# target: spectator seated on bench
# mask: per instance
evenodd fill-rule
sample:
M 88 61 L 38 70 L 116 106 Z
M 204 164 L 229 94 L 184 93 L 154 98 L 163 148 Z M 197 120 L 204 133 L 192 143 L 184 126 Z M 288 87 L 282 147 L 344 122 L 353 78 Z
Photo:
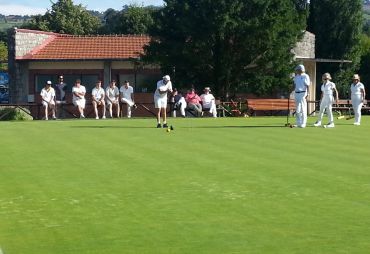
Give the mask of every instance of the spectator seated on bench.
M 187 104 L 184 97 L 182 95 L 175 87 L 173 90 L 171 101 L 172 105 L 172 110 L 171 108 L 172 113 L 172 117 L 176 117 L 176 111 L 179 110 L 180 110 L 181 116 L 184 117 L 185 117 L 185 110 L 187 106 Z
M 75 84 L 72 89 L 73 97 L 73 105 L 78 108 L 79 114 L 80 114 L 80 118 L 85 118 L 84 114 L 84 110 L 86 105 L 85 94 L 86 94 L 86 90 L 85 86 L 81 85 L 81 80 L 79 79 L 78 78 L 75 82 Z
M 204 94 L 203 94 L 200 96 L 202 103 L 203 112 L 207 112 L 211 113 L 214 118 L 217 118 L 217 112 L 215 100 L 215 97 L 210 93 L 211 91 L 209 87 L 205 87 L 204 90 Z
M 132 108 L 134 109 L 138 108 L 137 107 L 134 101 L 133 96 L 134 90 L 132 86 L 130 85 L 129 81 L 125 80 L 123 85 L 120 87 L 119 91 L 121 95 L 121 101 L 122 105 L 121 106 L 123 106 L 123 104 L 126 104 L 127 106 L 127 118 L 131 118 Z M 121 113 L 123 117 L 123 109 L 122 107 L 121 112 Z
M 195 89 L 193 88 L 191 88 L 190 92 L 189 90 L 185 98 L 187 104 L 187 108 L 186 108 L 188 111 L 189 112 L 195 116 L 202 116 L 202 109 L 201 100 L 199 96 L 195 93 Z M 192 112 L 193 110 L 194 114 Z

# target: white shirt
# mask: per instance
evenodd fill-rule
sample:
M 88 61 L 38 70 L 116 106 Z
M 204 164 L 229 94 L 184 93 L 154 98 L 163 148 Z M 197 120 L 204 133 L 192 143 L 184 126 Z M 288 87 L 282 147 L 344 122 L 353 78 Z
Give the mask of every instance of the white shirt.
M 305 73 L 301 73 L 303 74 L 297 75 L 294 77 L 295 91 L 296 92 L 303 92 L 307 91 L 307 89 L 310 85 L 310 80 L 309 76 Z
M 85 86 L 81 85 L 80 86 L 80 87 L 73 86 L 72 90 L 73 96 L 73 101 L 80 100 L 80 99 L 84 99 L 84 96 L 80 97 L 76 96 L 75 93 L 86 93 L 86 89 Z
M 106 95 L 111 101 L 115 101 L 116 99 L 119 95 L 119 89 L 115 86 L 111 88 L 110 86 L 106 88 Z
M 331 96 L 333 95 L 333 91 L 336 87 L 335 83 L 334 83 L 330 81 L 325 82 L 327 83 L 322 84 L 321 89 L 321 90 L 323 94 L 323 96 Z
M 168 81 L 165 85 L 163 81 L 164 80 L 161 80 L 157 82 L 157 88 L 155 92 L 154 96 L 158 97 L 165 98 L 167 97 L 167 93 L 159 93 L 159 89 L 163 90 L 161 91 L 166 91 L 166 90 L 170 92 L 172 92 L 172 85 L 171 81 Z
M 120 90 L 121 95 L 122 93 L 122 98 L 128 99 L 131 100 L 132 98 L 131 99 L 131 95 L 133 92 L 133 87 L 129 85 L 127 88 L 125 86 L 121 86 L 119 92 Z
M 360 82 L 359 82 L 356 84 L 352 83 L 351 86 L 351 94 L 354 95 L 360 95 L 362 94 L 361 90 L 365 90 L 364 85 Z
M 202 101 L 203 107 L 208 108 L 210 108 L 215 99 L 213 95 L 210 93 L 206 94 L 202 94 L 200 97 Z
M 102 98 L 105 94 L 104 89 L 100 87 L 101 88 L 97 88 L 95 87 L 92 91 L 92 96 L 98 101 L 102 99 Z
M 49 102 L 53 100 L 55 96 L 55 92 L 54 88 L 50 87 L 48 90 L 45 88 L 42 89 L 40 94 L 42 98 L 45 102 Z

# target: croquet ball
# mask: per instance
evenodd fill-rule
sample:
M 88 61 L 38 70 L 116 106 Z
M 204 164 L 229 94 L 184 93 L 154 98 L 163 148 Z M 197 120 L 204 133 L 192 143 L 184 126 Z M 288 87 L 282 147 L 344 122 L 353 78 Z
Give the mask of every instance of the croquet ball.
M 169 132 L 172 130 L 169 128 L 168 127 L 166 131 Z

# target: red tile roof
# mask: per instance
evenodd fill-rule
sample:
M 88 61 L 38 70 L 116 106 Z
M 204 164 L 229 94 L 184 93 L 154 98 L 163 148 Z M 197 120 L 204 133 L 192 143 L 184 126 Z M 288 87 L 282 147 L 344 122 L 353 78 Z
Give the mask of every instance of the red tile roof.
M 144 52 L 143 47 L 149 43 L 151 37 L 143 35 L 124 35 L 102 36 L 75 36 L 58 34 L 54 34 L 41 45 L 35 48 L 28 54 L 18 59 L 29 60 L 100 60 L 104 59 L 115 60 L 120 60 L 133 58 L 137 58 Z

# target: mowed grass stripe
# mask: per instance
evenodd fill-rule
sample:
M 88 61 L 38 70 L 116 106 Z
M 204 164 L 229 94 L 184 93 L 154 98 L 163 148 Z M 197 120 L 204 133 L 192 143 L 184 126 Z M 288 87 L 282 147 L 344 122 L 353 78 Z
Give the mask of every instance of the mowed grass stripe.
M 363 253 L 368 249 L 369 227 L 369 174 L 366 167 L 355 167 L 367 163 L 365 152 L 370 146 L 366 143 L 360 148 L 356 146 L 358 138 L 362 139 L 369 130 L 366 117 L 359 128 L 344 123 L 331 130 L 320 128 L 292 129 L 283 127 L 285 118 L 228 118 L 224 119 L 170 119 L 176 130 L 170 133 L 154 128 L 153 119 L 143 119 L 96 121 L 72 121 L 17 123 L 1 123 L 1 138 L 8 147 L 1 162 L 0 176 L 6 188 L 0 188 L 0 245 L 8 253 L 276 253 Z M 54 139 L 50 144 L 40 142 L 43 137 Z M 352 147 L 352 154 L 342 147 L 349 143 Z M 13 156 L 14 151 L 24 156 Z M 341 137 L 348 136 L 348 143 Z

